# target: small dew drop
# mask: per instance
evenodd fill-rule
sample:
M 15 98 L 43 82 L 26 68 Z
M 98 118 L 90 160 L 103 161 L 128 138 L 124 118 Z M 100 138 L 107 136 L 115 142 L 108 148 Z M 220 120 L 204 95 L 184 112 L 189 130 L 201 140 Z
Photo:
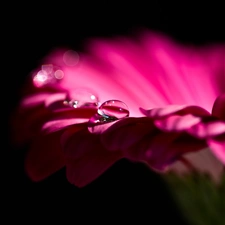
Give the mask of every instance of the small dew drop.
M 92 94 L 94 93 L 90 90 L 85 88 L 80 88 L 78 89 L 74 89 L 76 90 L 72 91 L 69 93 L 68 94 L 65 101 L 64 100 L 64 105 L 67 105 L 74 108 L 87 107 L 93 107 L 97 108 L 99 104 L 99 100 L 96 94 Z

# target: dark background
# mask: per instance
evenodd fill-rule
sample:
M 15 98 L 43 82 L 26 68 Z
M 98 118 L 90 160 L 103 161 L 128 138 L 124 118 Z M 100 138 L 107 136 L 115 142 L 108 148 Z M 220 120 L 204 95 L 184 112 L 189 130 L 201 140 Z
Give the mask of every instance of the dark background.
M 38 2 L 26 3 L 10 3 L 6 8 L 6 16 L 2 21 L 3 25 L 2 40 L 3 57 L 2 66 L 6 71 L 2 73 L 2 109 L 8 119 L 18 100 L 18 92 L 28 73 L 38 65 L 40 59 L 46 55 L 52 48 L 64 46 L 79 50 L 83 50 L 83 44 L 86 38 L 102 36 L 129 35 L 139 28 L 146 28 L 163 32 L 181 42 L 199 45 L 211 43 L 225 42 L 224 25 L 224 14 L 222 4 L 215 1 L 203 4 L 187 1 L 181 1 L 175 4 L 168 1 L 152 1 L 127 3 L 110 1 L 102 3 L 71 1 L 70 3 L 62 2 L 50 4 Z M 25 149 L 15 149 L 12 145 L 10 139 L 10 127 L 7 122 L 6 132 L 7 136 L 3 149 L 7 156 L 1 159 L 4 165 L 3 174 L 3 185 L 6 189 L 3 194 L 5 214 L 8 221 L 27 222 L 31 224 L 38 221 L 58 222 L 77 224 L 82 224 L 86 222 L 106 224 L 120 222 L 140 224 L 164 224 L 165 222 L 175 224 L 186 224 L 181 216 L 163 181 L 155 174 L 140 164 L 136 164 L 123 160 L 119 161 L 94 182 L 82 189 L 77 188 L 68 183 L 65 176 L 66 171 L 62 170 L 40 183 L 32 183 L 23 172 L 23 160 Z

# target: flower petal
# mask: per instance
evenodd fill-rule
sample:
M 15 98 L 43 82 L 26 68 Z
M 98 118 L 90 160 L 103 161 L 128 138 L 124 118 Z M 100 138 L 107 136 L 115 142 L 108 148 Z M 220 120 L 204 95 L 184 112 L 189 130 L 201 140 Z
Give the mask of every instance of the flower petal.
M 179 105 L 168 105 L 168 106 L 161 108 L 155 108 L 148 110 L 141 108 L 140 109 L 141 112 L 145 115 L 151 118 L 158 119 L 162 117 L 173 115 L 183 115 L 190 114 L 198 116 L 206 116 L 210 115 L 210 113 L 204 109 L 198 106 Z
M 40 181 L 46 178 L 60 169 L 65 165 L 64 155 L 60 145 L 59 141 L 61 134 L 61 132 L 56 132 L 48 135 L 42 136 L 37 137 L 33 142 L 25 158 L 25 171 L 30 178 L 34 181 Z
M 171 165 L 182 157 L 184 153 L 191 152 L 195 152 L 207 146 L 204 142 L 194 138 L 184 133 L 160 133 L 160 132 L 152 136 L 150 135 L 144 137 L 139 142 L 127 149 L 126 156 L 133 160 L 143 161 L 147 163 L 152 169 L 159 171 L 164 171 Z
M 213 115 L 219 118 L 220 119 L 225 121 L 225 94 L 221 94 L 219 97 L 218 96 L 214 103 L 212 111 L 212 115 Z
M 108 127 L 113 126 L 111 125 L 117 122 L 117 120 L 111 122 L 107 122 L 107 119 L 103 117 L 96 113 L 95 115 L 91 117 L 88 123 L 88 129 L 90 133 L 99 134 L 103 133 Z M 103 120 L 105 119 L 106 121 Z
M 35 107 L 42 105 L 44 103 L 45 99 L 49 97 L 50 95 L 50 93 L 46 93 L 44 92 L 42 93 L 34 94 L 24 97 L 20 104 L 20 107 L 24 110 L 28 108 Z
M 82 130 L 75 133 L 71 130 L 68 129 L 62 137 L 62 141 L 65 154 L 66 162 L 66 173 L 68 181 L 78 187 L 82 187 L 88 184 L 96 179 L 118 160 L 122 158 L 121 153 L 119 152 L 110 152 L 105 149 L 102 145 L 100 141 L 99 136 L 90 133 L 85 129 Z
M 154 121 L 154 123 L 160 130 L 167 131 L 182 131 L 187 130 L 194 125 L 199 124 L 197 123 L 201 122 L 201 118 L 199 117 L 194 116 L 190 114 L 182 116 L 175 115 L 171 116 L 170 116 L 164 119 Z
M 45 123 L 42 128 L 42 131 L 46 134 L 58 131 L 64 129 L 69 126 L 73 126 L 76 125 L 76 127 L 80 129 L 83 128 L 87 127 L 87 125 L 88 119 L 74 118 L 65 118 L 67 119 L 56 120 L 50 121 Z
M 162 171 L 184 154 L 188 152 L 196 151 L 205 147 L 206 147 L 206 143 L 191 136 L 182 132 L 163 132 L 158 129 L 154 126 L 154 122 L 151 118 L 145 117 L 140 118 L 127 118 L 117 122 L 110 127 L 104 132 L 102 133 L 101 138 L 103 144 L 108 150 L 115 151 L 121 150 L 125 157 L 131 160 L 138 161 L 144 161 L 154 169 Z
M 134 144 L 142 139 L 145 135 L 153 133 L 155 128 L 151 119 L 147 117 L 136 118 L 130 117 L 131 118 L 126 118 L 116 122 L 101 134 L 101 140 L 103 144 L 108 150 L 113 151 L 123 150 L 128 148 Z
M 63 106 L 63 101 L 64 101 L 66 97 L 66 93 L 56 93 L 49 96 L 49 97 L 45 99 L 45 107 L 52 111 L 59 110 L 67 108 L 69 108 L 64 105 Z
M 128 101 L 124 99 L 123 100 L 131 105 L 129 98 L 134 102 L 138 102 L 142 107 L 146 107 L 148 105 L 156 105 L 165 104 L 165 100 L 161 94 L 157 89 L 152 83 L 151 75 L 152 73 L 151 60 L 146 56 L 145 52 L 136 41 L 130 39 L 122 38 L 118 38 L 116 39 L 93 40 L 90 44 L 90 48 L 92 53 L 99 58 L 107 63 L 110 68 L 115 72 L 114 76 L 118 83 L 122 84 L 124 89 L 126 93 L 125 95 L 126 97 L 128 92 L 130 96 L 128 99 Z M 123 85 L 127 83 L 128 81 L 130 85 Z
M 21 145 L 27 142 L 37 134 L 38 134 L 41 128 L 42 124 L 46 122 L 50 117 L 49 111 L 41 107 L 34 107 L 24 111 L 25 112 L 17 113 L 13 114 L 12 121 L 12 134 L 13 142 L 17 145 Z M 20 131 L 22 130 L 23 132 Z
M 206 121 L 202 120 L 202 122 L 195 125 L 191 127 L 187 130 L 188 133 L 198 138 L 202 139 L 211 138 L 225 133 L 225 122 L 220 121 L 209 118 L 207 119 L 210 121 Z
M 218 93 L 217 87 L 212 84 L 215 79 L 215 74 L 213 73 L 205 60 L 205 56 L 200 53 L 199 49 L 194 46 L 186 45 L 186 46 L 158 33 L 150 32 L 147 31 L 142 33 L 140 42 L 148 56 L 152 60 L 148 60 L 155 66 L 152 69 L 152 73 L 156 75 L 151 79 L 155 85 L 167 98 L 169 104 L 178 104 L 199 105 L 208 110 L 210 110 L 215 98 Z

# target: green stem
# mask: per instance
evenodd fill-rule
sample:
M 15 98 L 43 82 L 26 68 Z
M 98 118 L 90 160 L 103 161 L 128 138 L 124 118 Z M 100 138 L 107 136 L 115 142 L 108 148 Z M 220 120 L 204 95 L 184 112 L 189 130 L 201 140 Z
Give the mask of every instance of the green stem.
M 190 225 L 225 225 L 225 173 L 223 176 L 220 185 L 216 184 L 210 177 L 204 174 L 199 174 L 194 171 L 190 174 L 186 175 L 182 177 L 176 174 L 171 172 L 162 176 L 164 178 L 172 195 L 180 208 L 183 215 L 189 221 Z

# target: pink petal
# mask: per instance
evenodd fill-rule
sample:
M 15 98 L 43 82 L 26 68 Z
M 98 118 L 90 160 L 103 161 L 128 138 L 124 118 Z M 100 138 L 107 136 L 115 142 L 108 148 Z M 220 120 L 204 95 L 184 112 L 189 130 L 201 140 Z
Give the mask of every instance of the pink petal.
M 46 178 L 60 169 L 65 165 L 64 155 L 59 142 L 61 134 L 61 132 L 57 132 L 55 133 L 51 133 L 50 135 L 42 136 L 37 137 L 33 142 L 31 146 L 31 147 L 27 153 L 25 160 L 25 170 L 28 176 L 34 181 L 40 181 Z
M 123 152 L 124 156 L 131 160 L 138 161 L 144 161 L 153 168 L 160 171 L 164 170 L 169 165 L 173 163 L 177 160 L 184 154 L 188 152 L 196 151 L 206 146 L 205 142 L 196 139 L 187 134 L 180 132 L 165 132 L 165 133 L 159 130 L 155 127 L 152 119 L 147 117 L 141 118 L 127 118 L 117 122 L 110 127 L 102 133 L 101 138 L 103 144 L 108 150 L 114 151 L 119 150 Z
M 15 144 L 19 145 L 23 144 L 31 139 L 35 134 L 39 133 L 40 130 L 43 123 L 47 121 L 50 117 L 50 115 L 49 111 L 41 107 L 33 107 L 35 108 L 30 108 L 30 109 L 23 112 L 22 111 L 14 114 L 12 120 L 12 131 L 13 139 L 15 142 Z
M 222 94 L 215 100 L 212 111 L 212 115 L 213 115 L 219 118 L 220 119 L 225 121 L 225 94 Z
M 109 65 L 115 73 L 115 77 L 116 81 L 124 86 L 124 90 L 128 93 L 133 95 L 129 97 L 134 101 L 139 103 L 142 107 L 146 107 L 147 103 L 151 105 L 157 106 L 161 104 L 165 104 L 165 99 L 157 89 L 150 81 L 151 75 L 153 71 L 151 67 L 151 60 L 146 57 L 145 51 L 134 41 L 130 39 L 120 38 L 112 40 L 103 39 L 105 40 L 95 40 L 90 43 L 90 47 L 93 54 L 98 57 Z M 129 81 L 129 85 L 123 85 L 128 83 Z
M 63 106 L 63 101 L 64 101 L 66 97 L 66 93 L 54 93 L 56 94 L 52 94 L 45 99 L 45 107 L 52 111 L 57 110 L 58 110 L 67 108 L 69 108 L 64 105 Z
M 132 112 L 135 114 L 141 115 L 140 114 L 134 100 L 131 96 L 127 91 L 125 87 L 121 81 L 116 79 L 117 73 L 115 70 L 103 61 L 95 58 L 90 55 L 86 55 L 82 54 L 80 58 L 79 65 L 78 67 L 64 67 L 65 73 L 65 77 L 62 81 L 60 85 L 65 89 L 69 90 L 73 90 L 77 88 L 85 88 L 93 90 L 99 94 L 101 102 L 103 102 L 112 99 L 118 99 L 127 103 L 130 109 L 134 109 Z
M 58 124 L 58 128 L 61 128 L 67 123 L 67 126 L 71 124 L 71 125 L 75 123 L 82 122 L 80 123 L 87 122 L 90 117 L 96 112 L 96 109 L 90 108 L 86 109 L 80 108 L 76 109 L 72 108 L 67 109 L 69 110 L 64 111 L 60 111 L 52 112 L 46 109 L 39 109 L 38 111 L 31 113 L 29 117 L 27 117 L 26 123 L 30 128 L 31 131 L 32 129 L 35 133 L 36 132 L 40 131 L 43 126 L 49 127 L 54 124 Z M 47 122 L 50 123 L 47 125 L 43 125 Z M 61 124 L 60 120 L 61 121 L 63 122 Z
M 176 113 L 176 112 L 181 110 L 187 107 L 186 105 L 169 105 L 169 106 L 162 108 L 155 108 L 148 110 L 146 110 L 142 108 L 140 108 L 140 111 L 145 115 L 151 118 L 156 118 L 170 115 L 171 114 Z
M 50 96 L 50 93 L 43 93 L 45 92 L 41 93 L 30 95 L 26 97 L 25 96 L 21 102 L 20 106 L 24 111 L 27 107 L 28 108 L 39 106 L 44 103 L 45 99 Z
M 169 104 L 180 104 L 197 105 L 201 106 L 209 111 L 218 93 L 218 84 L 216 85 L 212 84 L 212 80 L 215 80 L 215 75 L 208 66 L 204 59 L 203 55 L 199 54 L 199 49 L 194 46 L 183 45 L 178 43 L 162 34 L 146 31 L 141 34 L 140 42 L 148 56 L 147 58 L 151 58 L 151 64 L 154 66 L 152 70 L 155 75 L 152 79 L 152 81 L 157 88 L 167 97 Z
M 171 165 L 182 157 L 184 153 L 190 152 L 194 152 L 199 150 L 205 147 L 206 145 L 205 143 L 185 134 L 175 133 L 159 133 L 152 136 L 145 136 L 145 137 L 126 151 L 126 157 L 136 161 L 143 161 L 147 163 L 152 169 L 159 171 L 164 171 Z
M 91 117 L 88 123 L 88 129 L 90 133 L 96 134 L 100 134 L 102 133 L 115 123 L 119 121 L 117 120 L 111 122 L 107 122 L 107 118 L 105 122 L 103 117 L 96 113 L 95 115 Z
M 12 131 L 13 139 L 16 144 L 20 145 L 24 143 L 34 136 L 40 133 L 43 128 L 47 132 L 53 132 L 56 130 L 62 129 L 63 127 L 68 126 L 74 124 L 88 122 L 89 118 L 96 113 L 96 109 L 92 108 L 79 108 L 75 109 L 70 107 L 65 111 L 58 111 L 52 112 L 48 109 L 41 107 L 36 107 L 14 115 L 12 119 Z M 23 130 L 23 132 L 20 131 Z
M 54 132 L 67 128 L 68 126 L 72 126 L 77 125 L 75 126 L 80 128 L 79 129 L 87 127 L 87 125 L 88 119 L 72 118 L 67 119 L 55 120 L 47 122 L 43 125 L 42 130 L 45 134 L 51 133 Z
M 195 125 L 189 128 L 187 132 L 192 135 L 198 138 L 204 139 L 209 138 L 220 135 L 224 133 L 225 133 L 225 122 L 219 121 L 206 121 L 205 123 L 204 119 L 202 122 Z
M 162 117 L 173 115 L 183 115 L 190 114 L 198 116 L 206 116 L 210 115 L 210 113 L 204 109 L 198 106 L 177 105 L 176 105 L 168 105 L 168 106 L 161 108 L 155 108 L 148 110 L 146 110 L 142 108 L 140 108 L 140 111 L 145 115 L 151 118 L 158 119 Z
M 105 147 L 106 148 L 111 151 L 123 150 L 128 148 L 141 140 L 144 136 L 148 135 L 150 136 L 155 130 L 153 123 L 151 119 L 146 117 L 136 118 L 129 117 L 131 118 L 126 118 L 116 122 L 102 133 L 101 138 L 102 142 Z
M 208 68 L 211 72 L 212 76 L 213 76 L 211 80 L 212 85 L 216 92 L 216 96 L 220 95 L 220 94 L 225 92 L 225 86 L 224 88 L 225 79 L 225 75 L 224 77 L 225 71 L 225 44 L 213 43 L 213 44 L 206 46 L 205 46 L 201 49 L 200 53 L 203 57 L 205 59 L 205 63 L 208 67 Z
M 195 125 L 201 122 L 201 118 L 189 114 L 183 116 L 173 115 L 163 119 L 154 121 L 154 123 L 160 130 L 165 131 L 182 131 L 186 130 Z
M 109 152 L 102 146 L 98 135 L 94 135 L 89 133 L 86 129 L 74 133 L 74 131 L 68 129 L 65 133 L 62 138 L 62 142 L 65 153 L 66 163 L 66 169 L 67 177 L 70 183 L 74 184 L 75 186 L 82 187 L 88 184 L 96 179 L 118 160 L 121 159 L 121 152 Z

